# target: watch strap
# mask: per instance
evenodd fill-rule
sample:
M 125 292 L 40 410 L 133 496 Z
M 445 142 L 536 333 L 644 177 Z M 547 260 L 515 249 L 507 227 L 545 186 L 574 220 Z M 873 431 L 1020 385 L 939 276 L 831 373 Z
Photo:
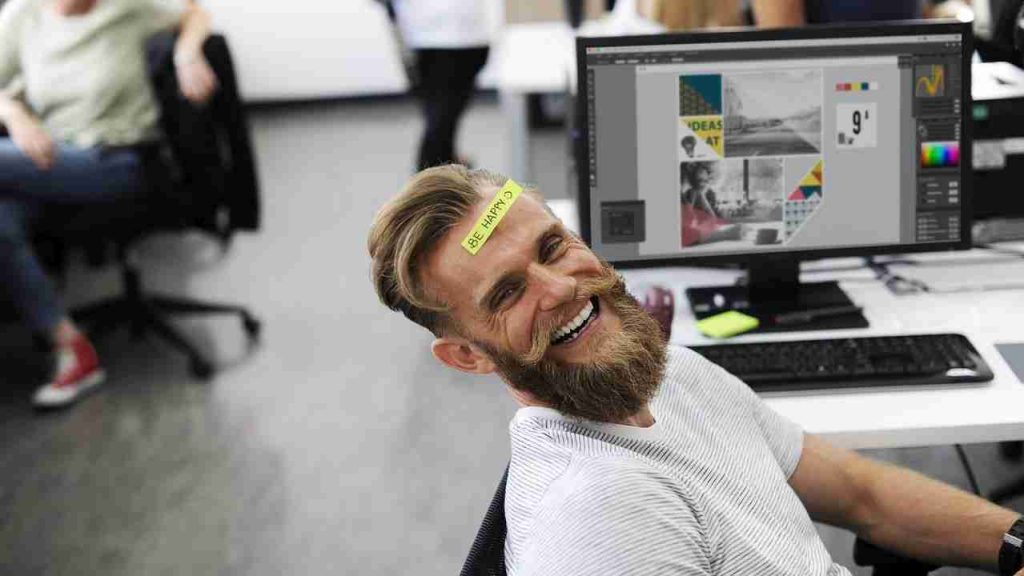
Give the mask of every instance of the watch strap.
M 1024 565 L 1024 553 L 1021 552 L 1024 547 L 1024 517 L 1020 517 L 1014 523 L 1003 537 L 1003 542 L 1000 548 L 999 555 L 999 572 L 1001 576 L 1014 576 Z

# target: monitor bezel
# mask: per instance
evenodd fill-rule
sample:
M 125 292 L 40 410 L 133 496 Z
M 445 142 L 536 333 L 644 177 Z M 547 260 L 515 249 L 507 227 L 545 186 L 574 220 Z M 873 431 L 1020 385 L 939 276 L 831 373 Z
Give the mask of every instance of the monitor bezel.
M 669 44 L 816 39 L 837 37 L 854 38 L 959 33 L 962 37 L 961 86 L 961 145 L 960 156 L 961 228 L 959 241 L 808 249 L 804 250 L 685 255 L 624 260 L 608 258 L 609 262 L 620 268 L 639 268 L 661 266 L 691 266 L 733 264 L 747 265 L 752 261 L 762 262 L 767 259 L 808 261 L 826 258 L 966 250 L 972 248 L 971 231 L 973 216 L 973 193 L 971 178 L 972 154 L 971 113 L 971 59 L 974 44 L 971 24 L 959 21 L 942 20 L 938 21 L 909 21 L 816 25 L 794 28 L 766 29 L 738 28 L 723 30 L 631 36 L 595 37 L 576 37 L 577 76 L 576 107 L 576 125 L 579 132 L 575 154 L 578 173 L 578 208 L 580 232 L 584 241 L 591 247 L 590 166 L 586 153 L 590 135 L 587 119 L 589 111 L 586 95 L 586 49 L 596 47 L 643 46 Z

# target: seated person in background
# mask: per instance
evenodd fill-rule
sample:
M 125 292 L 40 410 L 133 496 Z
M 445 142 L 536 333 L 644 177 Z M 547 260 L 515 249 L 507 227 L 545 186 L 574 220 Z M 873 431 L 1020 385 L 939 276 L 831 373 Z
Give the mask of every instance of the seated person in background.
M 755 25 L 764 28 L 798 26 L 806 24 L 816 24 L 846 22 L 910 20 L 924 18 L 953 18 L 965 13 L 970 14 L 970 1 L 954 0 L 862 0 L 852 2 L 848 0 L 750 0 Z
M 710 28 L 739 26 L 743 25 L 742 8 L 743 3 L 739 0 L 688 0 L 684 2 L 663 0 L 663 1 L 645 1 L 637 2 L 637 9 L 642 15 L 663 25 L 670 31 L 678 31 Z
M 512 448 L 504 505 L 508 528 L 505 549 L 509 574 L 594 575 L 652 574 L 756 576 L 791 575 L 850 575 L 832 561 L 812 522 L 819 521 L 852 529 L 869 541 L 902 554 L 946 565 L 967 565 L 995 571 L 1004 533 L 1019 519 L 1016 513 L 908 470 L 872 461 L 810 435 L 772 410 L 739 380 L 688 349 L 667 346 L 657 324 L 639 308 L 614 270 L 550 214 L 537 190 L 526 190 L 511 205 L 474 256 L 461 245 L 507 180 L 502 175 L 450 165 L 419 172 L 375 217 L 368 238 L 373 283 L 383 303 L 433 332 L 432 354 L 444 365 L 471 374 L 498 374 L 521 407 L 510 425 Z
M 174 58 L 183 95 L 195 103 L 205 102 L 215 90 L 216 80 L 201 50 L 210 28 L 207 13 L 183 0 L 9 0 L 0 10 L 0 90 L 0 122 L 7 130 L 10 138 L 0 138 L 0 277 L 4 278 L 0 297 L 10 300 L 28 328 L 51 342 L 57 357 L 52 378 L 35 393 L 34 402 L 40 406 L 66 405 L 104 378 L 92 345 L 69 317 L 51 280 L 45 275 L 26 238 L 31 218 L 52 205 L 87 207 L 125 199 L 142 192 L 139 145 L 158 140 L 158 108 L 147 75 L 144 44 L 155 32 L 181 26 Z

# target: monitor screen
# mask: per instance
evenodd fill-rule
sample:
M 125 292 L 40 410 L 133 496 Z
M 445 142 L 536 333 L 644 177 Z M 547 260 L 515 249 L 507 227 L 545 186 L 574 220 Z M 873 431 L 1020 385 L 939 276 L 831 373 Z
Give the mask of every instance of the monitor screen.
M 970 168 L 964 110 L 968 106 L 970 30 L 964 23 L 942 23 L 825 27 L 769 31 L 740 31 L 620 38 L 582 38 L 578 40 L 579 106 L 582 135 L 579 151 L 581 229 L 595 252 L 620 265 L 748 258 L 771 253 L 806 258 L 834 255 L 916 251 L 968 247 L 970 221 L 964 167 Z

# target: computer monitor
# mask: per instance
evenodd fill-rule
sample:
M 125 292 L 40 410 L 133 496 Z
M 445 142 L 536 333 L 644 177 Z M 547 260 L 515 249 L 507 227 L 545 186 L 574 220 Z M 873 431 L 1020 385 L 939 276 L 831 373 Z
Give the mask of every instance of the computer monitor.
M 799 284 L 799 261 L 829 257 L 965 249 L 970 246 L 970 142 L 965 113 L 970 111 L 971 26 L 961 22 L 895 23 L 577 39 L 579 204 L 581 235 L 597 253 L 620 268 L 677 265 L 741 264 L 749 270 L 745 285 L 687 290 L 697 318 L 736 308 L 761 317 L 763 330 L 867 326 L 860 313 L 832 315 L 820 322 L 774 326 L 770 319 L 789 311 L 843 307 L 851 303 L 835 282 Z

